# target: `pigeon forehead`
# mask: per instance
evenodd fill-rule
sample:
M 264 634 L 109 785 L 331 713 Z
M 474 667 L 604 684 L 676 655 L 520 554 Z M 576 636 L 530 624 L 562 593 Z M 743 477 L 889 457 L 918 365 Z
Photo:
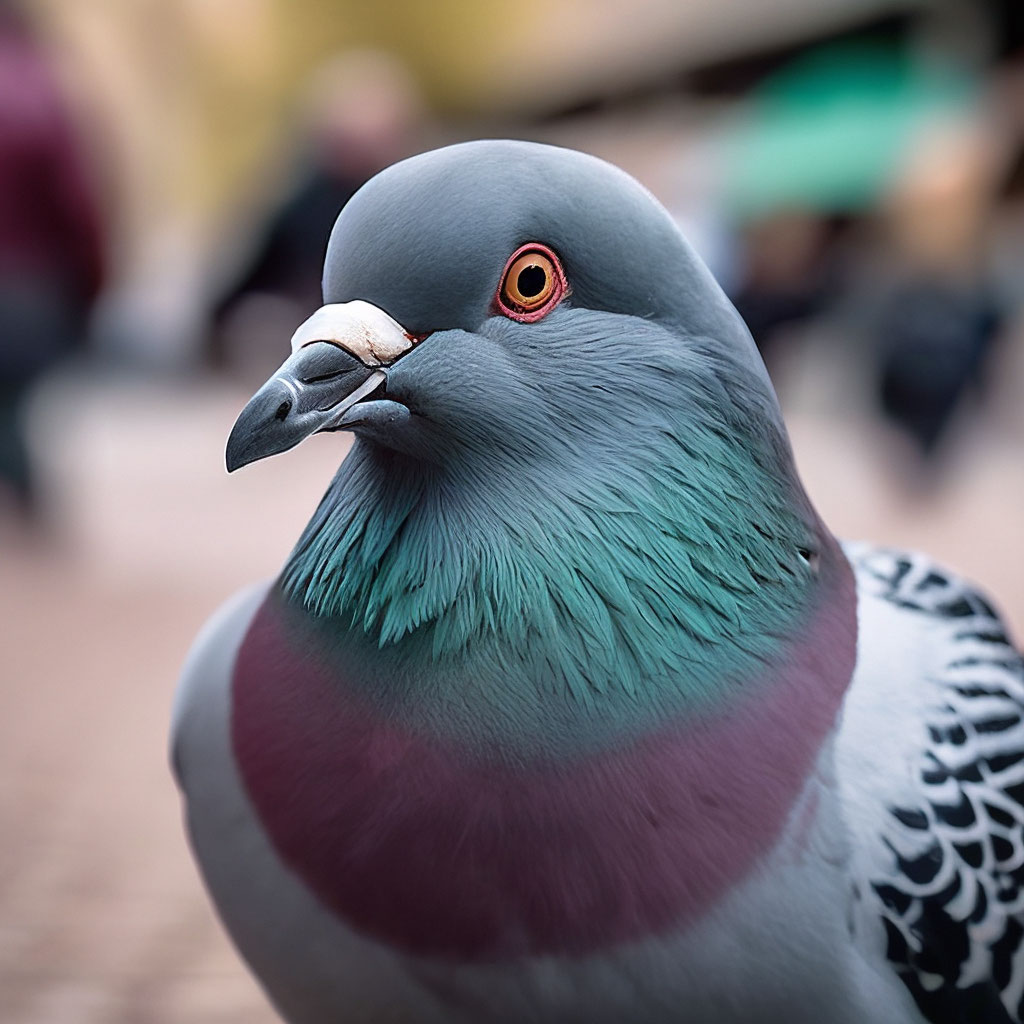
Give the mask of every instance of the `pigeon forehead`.
M 338 302 L 363 299 L 380 306 L 410 330 L 475 329 L 490 313 L 492 299 L 508 256 L 524 242 L 537 241 L 551 246 L 561 257 L 578 306 L 643 316 L 656 315 L 678 289 L 682 264 L 694 258 L 667 213 L 644 188 L 622 171 L 590 155 L 545 145 L 507 141 L 483 141 L 452 146 L 410 158 L 378 174 L 352 198 L 337 221 L 328 248 L 324 282 L 325 301 Z

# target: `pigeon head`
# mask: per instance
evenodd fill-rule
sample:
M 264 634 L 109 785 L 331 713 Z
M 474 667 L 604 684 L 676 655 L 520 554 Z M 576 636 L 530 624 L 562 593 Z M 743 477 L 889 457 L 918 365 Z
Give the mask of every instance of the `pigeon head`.
M 559 653 L 537 664 L 540 675 L 556 661 L 569 690 L 632 685 L 631 680 L 709 678 L 700 666 L 763 655 L 811 599 L 821 554 L 833 543 L 800 488 L 773 391 L 744 324 L 662 206 L 631 177 L 601 160 L 577 152 L 520 142 L 482 140 L 419 155 L 383 171 L 354 195 L 337 220 L 326 255 L 323 307 L 295 332 L 292 355 L 243 410 L 228 441 L 228 469 L 289 448 L 315 431 L 352 430 L 356 441 L 284 570 L 284 595 L 318 618 L 339 621 L 378 650 L 398 648 L 423 661 L 487 647 L 519 659 L 539 634 Z
M 686 339 L 700 339 L 745 370 L 763 405 L 776 420 L 771 390 L 756 352 L 740 319 L 659 203 L 627 174 L 593 156 L 554 147 L 512 141 L 484 141 L 453 146 L 405 160 L 378 175 L 357 193 L 339 216 L 329 244 L 324 275 L 325 304 L 293 337 L 293 355 L 244 410 L 227 448 L 228 469 L 289 448 L 314 431 L 348 430 L 385 447 L 437 463 L 467 460 L 500 470 L 503 462 L 536 455 L 548 459 L 554 447 L 595 457 L 635 414 L 637 405 L 678 402 L 663 380 L 681 358 L 701 359 Z

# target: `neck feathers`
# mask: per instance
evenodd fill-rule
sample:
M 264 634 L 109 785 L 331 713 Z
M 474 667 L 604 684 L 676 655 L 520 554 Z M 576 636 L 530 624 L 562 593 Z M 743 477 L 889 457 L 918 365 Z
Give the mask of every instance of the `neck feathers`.
M 369 443 L 357 442 L 286 566 L 281 585 L 289 600 L 340 632 L 353 635 L 402 661 L 438 664 L 480 654 L 556 678 L 551 682 L 585 704 L 610 691 L 635 700 L 652 688 L 675 691 L 675 698 L 700 703 L 714 696 L 719 678 L 756 675 L 821 594 L 811 552 L 825 554 L 823 540 L 794 509 L 794 484 L 755 451 L 730 443 L 724 431 L 712 429 L 662 436 L 660 448 L 631 453 L 632 460 L 530 466 L 530 472 L 474 474 L 471 467 L 424 470 L 423 465 Z

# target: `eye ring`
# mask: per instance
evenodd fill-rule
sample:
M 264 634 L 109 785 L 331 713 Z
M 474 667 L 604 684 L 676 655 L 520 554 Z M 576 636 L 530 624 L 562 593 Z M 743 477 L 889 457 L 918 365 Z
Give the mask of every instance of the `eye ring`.
M 534 241 L 521 246 L 511 255 L 506 263 L 496 295 L 497 306 L 504 315 L 519 322 L 535 322 L 549 313 L 569 291 L 565 275 L 558 257 L 548 246 Z

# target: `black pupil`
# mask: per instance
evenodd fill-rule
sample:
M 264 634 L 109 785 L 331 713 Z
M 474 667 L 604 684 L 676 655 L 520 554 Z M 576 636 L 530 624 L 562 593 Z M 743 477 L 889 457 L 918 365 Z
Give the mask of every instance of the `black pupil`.
M 545 271 L 541 266 L 535 265 L 526 266 L 519 274 L 517 281 L 517 289 L 524 298 L 531 298 L 541 293 L 545 287 L 547 276 Z

